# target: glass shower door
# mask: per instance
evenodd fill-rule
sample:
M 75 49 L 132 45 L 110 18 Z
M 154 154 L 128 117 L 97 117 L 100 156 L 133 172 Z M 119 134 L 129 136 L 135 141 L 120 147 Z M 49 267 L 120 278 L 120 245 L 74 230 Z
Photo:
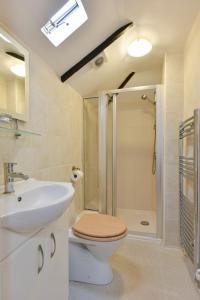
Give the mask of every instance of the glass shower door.
M 152 168 L 155 139 L 155 90 L 155 86 L 149 87 L 140 87 L 125 91 L 117 91 L 102 94 L 99 100 L 99 186 L 100 212 L 120 217 L 124 220 L 128 227 L 129 232 L 149 234 L 156 234 L 157 222 L 157 190 L 156 182 L 158 177 L 152 173 Z M 159 152 L 157 152 L 157 157 L 159 156 Z
M 85 178 L 85 209 L 98 211 L 102 213 L 117 216 L 123 219 L 127 225 L 130 232 L 136 233 L 155 234 L 159 232 L 160 237 L 162 218 L 162 204 L 158 196 L 162 190 L 159 164 L 156 165 L 156 177 L 152 171 L 154 148 L 154 144 L 156 144 L 157 153 L 157 161 L 160 161 L 160 150 L 161 148 L 155 139 L 155 128 L 159 138 L 162 129 L 159 125 L 155 127 L 155 120 L 161 115 L 156 113 L 155 107 L 159 107 L 159 102 L 155 102 L 155 86 L 132 88 L 130 90 L 102 93 L 99 98 L 84 99 L 84 144 Z
M 116 125 L 116 103 L 117 95 L 113 94 L 111 98 L 108 94 L 104 94 L 103 96 L 84 99 L 83 120 L 84 118 L 84 174 L 85 172 L 84 181 L 84 208 L 87 210 L 99 211 L 106 214 L 116 215 L 116 210 L 117 204 L 115 203 L 117 190 L 116 187 L 116 178 L 117 174 L 116 165 Z
M 98 158 L 98 154 L 99 142 L 98 138 L 99 130 L 99 126 L 98 121 L 99 117 L 98 106 L 98 98 L 92 98 L 84 99 L 83 115 L 84 123 L 84 175 L 85 173 L 84 180 L 84 209 L 90 210 L 99 211 L 99 179 Z
M 100 184 L 99 190 L 100 208 L 100 212 L 111 215 L 116 215 L 116 205 L 115 201 L 116 197 L 116 184 L 115 186 L 116 178 L 116 148 L 116 133 L 115 135 L 116 127 L 116 95 L 112 95 L 112 97 L 107 94 L 102 94 L 99 100 L 99 186 Z

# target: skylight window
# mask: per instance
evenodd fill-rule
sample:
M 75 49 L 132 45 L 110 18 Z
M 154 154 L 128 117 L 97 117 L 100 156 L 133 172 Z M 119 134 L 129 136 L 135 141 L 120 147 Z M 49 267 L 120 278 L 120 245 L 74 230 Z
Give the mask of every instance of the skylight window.
M 57 47 L 59 45 L 67 38 L 77 29 L 85 22 L 86 22 L 88 18 L 84 8 L 82 4 L 81 0 L 68 0 L 68 2 L 54 15 L 51 18 L 41 29 L 41 30 L 46 37 L 50 40 L 53 45 Z

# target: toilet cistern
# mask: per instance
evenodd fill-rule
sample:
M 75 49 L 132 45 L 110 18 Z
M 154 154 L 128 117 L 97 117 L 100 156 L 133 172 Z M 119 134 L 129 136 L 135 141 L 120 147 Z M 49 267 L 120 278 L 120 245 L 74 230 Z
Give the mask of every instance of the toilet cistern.
M 20 178 L 26 180 L 30 179 L 28 178 L 30 177 L 20 172 L 19 173 L 15 172 L 14 171 L 14 165 L 17 165 L 17 163 L 13 163 L 9 162 L 8 163 L 4 163 L 4 179 L 5 189 L 4 193 L 10 193 L 14 192 L 14 185 L 13 187 L 14 178 Z

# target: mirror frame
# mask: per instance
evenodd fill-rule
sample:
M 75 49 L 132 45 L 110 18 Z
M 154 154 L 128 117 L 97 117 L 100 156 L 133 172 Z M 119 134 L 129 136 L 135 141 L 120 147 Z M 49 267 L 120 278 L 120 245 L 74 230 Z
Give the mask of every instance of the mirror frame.
M 13 119 L 16 119 L 20 121 L 27 122 L 29 118 L 29 82 L 30 78 L 29 71 L 30 73 L 29 60 L 29 51 L 15 38 L 13 34 L 8 33 L 8 30 L 5 30 L 3 25 L 0 22 L 0 33 L 1 33 L 12 42 L 12 43 L 17 49 L 20 52 L 24 55 L 25 61 L 25 69 L 26 73 L 25 78 L 25 110 L 23 114 L 7 112 L 3 111 L 0 110 L 0 114 L 3 113 L 7 113 L 11 115 Z

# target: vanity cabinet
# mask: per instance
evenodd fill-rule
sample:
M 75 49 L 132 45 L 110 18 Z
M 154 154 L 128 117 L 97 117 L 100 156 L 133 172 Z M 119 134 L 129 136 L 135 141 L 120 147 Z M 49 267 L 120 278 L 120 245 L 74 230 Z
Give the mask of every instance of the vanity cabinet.
M 67 228 L 62 228 L 57 221 L 41 231 L 27 241 L 0 263 L 1 284 L 0 282 L 1 290 L 1 300 L 42 300 L 46 299 L 51 300 L 64 300 L 68 299 L 68 253 L 67 232 Z

